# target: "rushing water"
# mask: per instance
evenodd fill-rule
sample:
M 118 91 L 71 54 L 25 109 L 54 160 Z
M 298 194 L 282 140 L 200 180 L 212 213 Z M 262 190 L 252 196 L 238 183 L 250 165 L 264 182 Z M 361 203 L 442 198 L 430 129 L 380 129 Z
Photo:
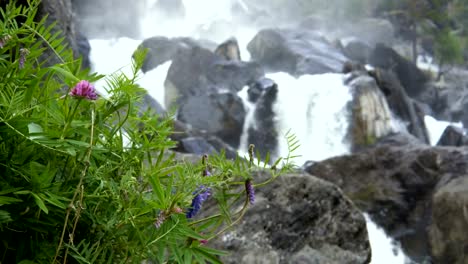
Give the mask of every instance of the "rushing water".
M 345 76 L 341 74 L 333 74 L 307 75 L 297 78 L 285 73 L 275 73 L 266 75 L 278 84 L 278 98 L 274 106 L 276 128 L 279 132 L 279 154 L 284 156 L 287 152 L 287 146 L 283 136 L 289 129 L 297 136 L 301 144 L 296 154 L 302 155 L 295 161 L 300 165 L 307 160 L 321 160 L 331 157 L 348 153 L 349 147 L 346 137 L 349 113 L 346 105 L 351 99 L 349 87 L 343 84 Z M 232 36 L 236 37 L 240 46 L 242 59 L 247 61 L 250 57 L 246 49 L 247 44 L 259 30 L 241 25 L 243 23 L 237 23 L 227 31 L 209 28 L 212 22 L 221 20 L 231 24 L 235 19 L 230 12 L 231 0 L 185 0 L 185 17 L 182 21 L 166 17 L 153 7 L 156 0 L 147 0 L 140 22 L 141 39 L 118 38 L 112 39 L 90 39 L 93 70 L 102 74 L 109 74 L 119 72 L 129 75 L 131 71 L 131 58 L 132 54 L 143 39 L 154 36 L 165 36 L 169 37 L 186 36 L 211 40 L 218 43 Z M 372 249 L 372 263 L 387 263 L 398 264 L 408 262 L 406 258 L 397 245 L 366 216 L 367 225 Z M 164 107 L 164 81 L 171 63 L 170 61 L 144 74 L 140 72 L 138 83 Z M 438 122 L 432 118 L 427 116 L 425 120 L 430 130 L 431 143 L 435 144 L 447 123 Z M 255 125 L 253 114 L 256 106 L 246 101 L 246 88 L 238 93 L 244 100 L 244 104 L 247 110 L 246 125 Z M 244 152 L 247 145 L 247 138 L 245 130 L 242 136 L 240 152 Z M 106 95 L 104 79 L 95 85 L 101 93 Z

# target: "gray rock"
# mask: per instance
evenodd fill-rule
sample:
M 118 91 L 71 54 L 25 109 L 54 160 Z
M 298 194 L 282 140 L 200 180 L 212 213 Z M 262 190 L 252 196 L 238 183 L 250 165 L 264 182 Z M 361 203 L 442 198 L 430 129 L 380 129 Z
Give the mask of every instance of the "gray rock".
M 446 128 L 442 134 L 437 144 L 437 146 L 460 146 L 465 145 L 466 141 L 463 130 L 462 128 L 457 127 L 449 125 Z
M 430 147 L 413 142 L 405 146 L 403 141 L 397 139 L 395 145 L 389 140 L 357 153 L 333 158 L 323 161 L 308 164 L 305 170 L 313 175 L 330 181 L 342 188 L 345 194 L 349 197 L 364 211 L 368 212 L 376 223 L 383 227 L 387 234 L 399 241 L 404 252 L 416 262 L 428 261 L 432 258 L 433 263 L 467 263 L 461 261 L 466 260 L 467 241 L 465 236 L 467 227 L 466 216 L 463 210 L 468 209 L 466 202 L 468 166 L 468 147 Z
M 380 138 L 386 136 L 395 131 L 392 122 L 392 115 L 386 99 L 374 79 L 369 76 L 361 75 L 349 82 L 350 87 L 352 87 L 353 99 L 351 103 L 352 120 L 350 126 L 351 143 L 352 149 L 356 150 L 362 147 L 373 144 Z
M 331 72 L 341 72 L 343 63 L 348 59 L 336 48 L 319 35 L 312 31 L 289 29 L 265 29 L 260 31 L 248 45 L 247 48 L 251 55 L 253 60 L 257 61 L 265 67 L 268 72 L 287 72 L 293 75 L 298 76 L 305 74 L 317 74 Z
M 214 53 L 219 56 L 224 58 L 225 60 L 240 61 L 241 61 L 241 56 L 239 46 L 237 41 L 235 38 L 231 38 L 222 43 L 215 49 Z
M 418 95 L 424 91 L 426 86 L 425 85 L 429 78 L 412 62 L 404 58 L 391 48 L 379 43 L 375 47 L 369 58 L 369 63 L 376 67 L 392 71 L 395 73 L 402 85 L 408 95 L 413 97 Z
M 405 90 L 400 83 L 398 77 L 392 72 L 378 68 L 375 70 L 368 73 L 376 80 L 377 84 L 385 96 L 392 112 L 393 113 L 404 122 L 407 131 L 424 142 L 428 143 L 429 140 L 424 120 L 424 113 L 415 102 L 412 98 L 410 98 Z
M 290 174 L 282 176 L 271 183 L 256 190 L 256 203 L 250 207 L 243 219 L 242 223 L 236 226 L 232 231 L 228 231 L 223 237 L 211 242 L 215 248 L 231 251 L 232 254 L 221 258 L 224 263 L 316 263 L 320 264 L 331 263 L 370 263 L 370 249 L 365 220 L 362 214 L 342 193 L 339 188 L 327 182 L 305 174 Z
M 224 93 L 222 94 L 213 94 L 188 97 L 181 103 L 177 117 L 182 122 L 189 124 L 194 128 L 198 130 L 204 130 L 209 135 L 215 135 L 217 136 L 230 145 L 235 148 L 239 147 L 240 138 L 243 128 L 245 116 L 245 110 L 242 101 L 237 95 L 230 93 Z
M 174 57 L 165 82 L 165 105 L 168 106 L 176 102 L 176 98 L 180 98 L 204 95 L 228 91 L 233 92 L 238 92 L 246 85 L 265 75 L 260 65 L 254 62 L 228 61 L 206 49 L 198 47 L 193 47 L 185 52 L 180 52 Z
M 443 263 L 464 264 L 468 263 L 468 182 L 468 175 L 466 174 L 459 178 L 453 179 L 444 186 L 437 190 L 433 197 L 432 223 L 430 225 L 430 242 L 432 253 L 435 263 Z

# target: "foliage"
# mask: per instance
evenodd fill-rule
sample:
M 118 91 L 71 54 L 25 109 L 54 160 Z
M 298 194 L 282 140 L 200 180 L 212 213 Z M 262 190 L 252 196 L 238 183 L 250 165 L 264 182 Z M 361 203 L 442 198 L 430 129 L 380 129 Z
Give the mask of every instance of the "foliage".
M 134 83 L 146 52 L 141 49 L 135 54 L 132 77 L 117 73 L 107 78 L 107 97 L 89 98 L 72 96 L 71 89 L 83 79 L 92 82 L 105 77 L 80 70 L 81 61 L 73 59 L 72 52 L 63 45 L 63 39 L 51 31 L 53 25 L 46 26 L 45 20 L 34 21 L 39 1 L 31 0 L 28 6 L 15 7 L 12 2 L 0 13 L 0 234 L 0 263 L 138 263 L 149 260 L 161 263 L 219 263 L 217 255 L 226 254 L 203 244 L 238 222 L 249 206 L 246 190 L 237 188 L 249 180 L 257 187 L 267 183 L 293 166 L 288 162 L 293 156 L 289 155 L 285 161 L 277 160 L 271 168 L 272 178 L 266 182 L 254 184 L 250 171 L 255 169 L 253 147 L 249 159 L 226 160 L 223 155 L 206 158 L 196 164 L 177 161 L 170 149 L 176 144 L 168 138 L 172 130 L 171 117 L 159 117 L 150 111 L 142 113 L 134 106 L 143 96 L 144 90 Z M 201 219 L 188 219 L 185 215 L 201 185 L 210 188 L 219 210 L 217 214 Z M 63 63 L 49 67 L 42 54 L 55 54 Z M 232 205 L 243 198 L 246 202 L 240 211 L 233 211 Z M 292 150 L 298 147 L 294 137 L 287 136 Z

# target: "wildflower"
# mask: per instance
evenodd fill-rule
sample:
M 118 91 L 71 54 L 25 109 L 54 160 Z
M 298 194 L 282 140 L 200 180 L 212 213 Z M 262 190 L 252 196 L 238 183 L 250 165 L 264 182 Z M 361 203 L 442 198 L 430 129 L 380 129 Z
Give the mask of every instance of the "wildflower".
M 24 63 L 25 65 L 27 55 L 29 55 L 29 50 L 25 48 L 21 48 L 20 50 L 19 67 L 21 69 L 25 68 L 24 67 Z
M 69 94 L 70 96 L 77 97 L 85 98 L 91 100 L 96 100 L 97 98 L 96 90 L 92 84 L 85 80 L 82 80 L 73 88 Z
M 0 49 L 4 47 L 8 42 L 10 39 L 11 41 L 11 37 L 10 35 L 6 35 L 1 38 L 0 39 Z
M 249 179 L 245 181 L 245 186 L 247 197 L 251 205 L 252 204 L 253 204 L 255 200 L 255 193 L 253 185 L 251 180 Z
M 205 176 L 211 176 L 212 175 L 209 169 L 207 168 L 206 167 L 203 171 L 202 175 Z
M 173 207 L 172 210 L 172 212 L 178 214 L 183 212 L 183 210 L 179 207 Z
M 166 219 L 166 215 L 165 212 L 161 211 L 158 215 L 158 216 L 155 221 L 154 224 L 154 226 L 157 228 L 155 229 L 159 229 Z
M 201 186 L 193 193 L 197 195 L 193 198 L 191 206 L 189 210 L 186 214 L 187 219 L 188 218 L 192 218 L 198 213 L 201 208 L 203 202 L 209 198 L 211 194 L 211 188 L 208 188 L 204 186 Z
M 208 243 L 208 240 L 204 239 L 200 240 L 199 239 L 200 244 L 204 245 Z

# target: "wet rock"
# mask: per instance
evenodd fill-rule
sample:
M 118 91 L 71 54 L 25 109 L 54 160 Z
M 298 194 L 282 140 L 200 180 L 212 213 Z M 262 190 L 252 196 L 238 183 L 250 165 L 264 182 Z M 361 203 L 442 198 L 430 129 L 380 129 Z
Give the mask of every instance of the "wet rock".
M 241 224 L 237 225 L 218 239 L 209 243 L 216 248 L 233 252 L 221 258 L 222 263 L 316 263 L 320 264 L 331 263 L 369 263 L 371 254 L 366 227 L 365 219 L 358 209 L 346 198 L 336 186 L 312 176 L 301 174 L 285 175 L 273 182 L 256 190 L 256 202 L 248 210 Z M 260 181 L 258 174 L 254 179 Z
M 344 55 L 353 60 L 363 64 L 367 63 L 369 57 L 372 51 L 372 47 L 366 43 L 360 40 L 354 38 L 347 40 L 344 45 L 343 48 Z
M 178 53 L 193 47 L 199 46 L 197 42 L 190 38 L 169 38 L 162 36 L 157 36 L 146 39 L 141 43 L 140 47 L 145 48 L 148 50 L 145 60 L 142 66 L 142 71 L 145 72 L 149 71 L 153 69 L 167 61 L 172 60 Z
M 263 94 L 270 89 L 278 89 L 273 87 L 277 84 L 274 81 L 268 78 L 261 78 L 250 84 L 248 89 L 247 91 L 248 95 L 248 99 L 251 103 L 255 103 L 260 97 Z
M 466 194 L 466 185 L 460 183 L 454 189 L 454 180 L 466 178 L 468 174 L 468 148 L 464 147 L 431 147 L 413 142 L 407 145 L 402 145 L 401 141 L 395 145 L 388 140 L 358 153 L 333 158 L 320 162 L 311 163 L 305 170 L 311 174 L 337 184 L 354 203 L 364 211 L 368 212 L 373 220 L 385 229 L 386 233 L 401 243 L 403 251 L 416 262 L 428 261 L 432 258 L 433 263 L 464 263 L 459 261 L 464 259 L 462 248 L 466 249 L 466 236 L 461 237 L 454 235 L 466 232 L 466 226 L 456 224 L 466 221 L 463 214 L 464 198 Z
M 194 47 L 184 52 L 180 52 L 175 56 L 169 69 L 165 84 L 165 105 L 170 106 L 179 98 L 183 99 L 184 97 L 199 96 L 214 93 L 229 91 L 234 93 L 239 91 L 248 84 L 258 79 L 264 75 L 263 70 L 260 65 L 254 62 L 227 61 L 206 49 L 198 47 Z
M 468 232 L 468 174 L 460 175 L 460 178 L 453 179 L 444 186 L 437 190 L 433 197 L 432 222 L 430 226 L 430 242 L 434 263 L 445 263 L 464 264 L 468 263 Z
M 140 113 L 147 112 L 145 111 L 150 111 L 155 114 L 160 115 L 160 116 L 166 113 L 166 112 L 159 102 L 156 101 L 153 97 L 148 94 L 145 93 L 142 100 L 141 101 L 136 103 L 136 107 L 138 108 Z
M 203 155 L 204 154 L 210 154 L 217 153 L 216 149 L 203 138 L 199 137 L 188 137 L 188 138 L 181 139 L 179 148 L 184 152 Z
M 241 61 L 241 56 L 239 46 L 237 41 L 235 38 L 231 38 L 222 43 L 215 49 L 214 53 L 219 56 L 229 61 Z
M 238 148 L 245 118 L 245 110 L 242 101 L 237 95 L 230 93 L 224 93 L 222 94 L 214 94 L 194 96 L 185 98 L 181 103 L 177 117 L 182 122 L 189 124 L 194 128 L 198 130 L 204 130 L 208 134 L 217 136 L 230 145 L 235 148 Z
M 207 151 L 212 150 L 211 147 L 216 150 L 209 153 L 218 154 L 224 152 L 226 158 L 231 159 L 235 159 L 237 156 L 237 151 L 218 137 L 209 134 L 205 131 L 196 129 L 191 126 L 184 123 L 178 120 L 173 120 L 173 133 L 168 137 L 172 140 L 176 141 L 177 143 L 174 150 L 180 153 L 192 153 L 193 148 L 184 148 L 185 139 L 195 139 L 199 141 L 203 140 L 204 142 L 200 143 L 200 145 L 207 146 Z
M 352 120 L 350 126 L 352 149 L 356 150 L 365 146 L 373 144 L 380 138 L 390 134 L 395 131 L 392 122 L 392 116 L 384 94 L 382 93 L 374 79 L 369 76 L 361 75 L 351 81 L 349 84 L 352 88 L 353 98 L 351 104 Z
M 465 145 L 466 142 L 463 130 L 462 128 L 457 127 L 449 125 L 450 126 L 447 126 L 437 144 L 437 146 L 460 146 Z
M 429 140 L 424 121 L 424 113 L 415 102 L 414 100 L 409 97 L 400 83 L 395 74 L 391 72 L 377 68 L 377 69 L 368 73 L 376 80 L 377 84 L 385 96 L 392 112 L 400 119 L 404 122 L 406 130 L 424 142 L 428 143 Z
M 296 76 L 307 74 L 317 74 L 331 72 L 341 72 L 343 64 L 347 59 L 339 50 L 329 43 L 317 33 L 312 31 L 288 29 L 263 29 L 249 43 L 247 48 L 251 55 L 253 60 L 257 61 L 265 67 L 268 72 L 286 72 Z
M 411 97 L 416 96 L 425 90 L 425 85 L 429 78 L 413 63 L 404 58 L 391 48 L 379 43 L 375 47 L 369 58 L 369 63 L 376 67 L 392 71 L 394 72 L 404 88 L 407 94 Z
M 265 87 L 256 103 L 254 113 L 254 123 L 248 127 L 248 143 L 256 145 L 256 150 L 259 151 L 261 157 L 265 158 L 268 152 L 269 152 L 272 157 L 276 157 L 278 132 L 276 128 L 275 119 L 276 115 L 274 111 L 273 106 L 277 98 L 278 90 L 277 84 L 272 81 L 272 83 L 265 80 Z

